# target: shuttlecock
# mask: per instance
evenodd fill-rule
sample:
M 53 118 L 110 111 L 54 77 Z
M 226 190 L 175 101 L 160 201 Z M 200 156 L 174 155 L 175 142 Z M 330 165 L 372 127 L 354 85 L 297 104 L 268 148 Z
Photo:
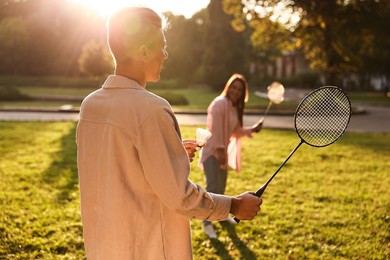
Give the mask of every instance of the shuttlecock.
M 285 92 L 284 87 L 281 83 L 277 82 L 273 82 L 269 87 L 268 85 L 268 97 L 271 102 L 276 104 L 280 104 L 284 99 L 284 94 Z
M 196 131 L 196 140 L 197 144 L 199 147 L 203 147 L 207 142 L 207 141 L 211 136 L 212 135 L 210 131 L 206 130 L 208 129 L 197 128 Z

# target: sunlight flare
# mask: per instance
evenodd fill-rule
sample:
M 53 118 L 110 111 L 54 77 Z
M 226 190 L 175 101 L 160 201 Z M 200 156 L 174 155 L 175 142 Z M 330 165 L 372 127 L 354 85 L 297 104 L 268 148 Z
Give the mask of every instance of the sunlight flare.
M 195 1 L 187 0 L 183 1 L 169 0 L 165 1 L 153 0 L 146 0 L 142 1 L 138 0 L 102 0 L 98 1 L 94 0 L 67 0 L 78 3 L 102 16 L 107 17 L 117 10 L 123 7 L 128 6 L 142 6 L 149 7 L 153 9 L 158 12 L 164 12 L 169 11 L 177 15 L 183 15 L 188 18 L 189 18 L 196 12 L 205 7 L 209 4 L 210 0 L 199 0 Z

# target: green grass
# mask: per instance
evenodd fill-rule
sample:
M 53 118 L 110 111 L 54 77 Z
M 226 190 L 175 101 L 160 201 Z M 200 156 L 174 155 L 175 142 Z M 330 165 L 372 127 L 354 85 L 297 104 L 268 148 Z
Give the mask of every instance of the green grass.
M 189 102 L 189 104 L 184 106 L 172 106 L 177 111 L 182 110 L 205 111 L 212 100 L 220 93 L 204 87 L 197 87 L 179 88 L 165 89 L 153 87 L 148 89 L 148 90 L 157 94 L 168 93 L 166 92 L 184 96 Z M 93 91 L 97 89 L 97 87 L 84 87 L 80 88 L 55 86 L 57 87 L 39 86 L 14 86 L 22 93 L 33 97 L 35 96 L 70 97 L 83 98 Z M 353 104 L 357 103 L 361 104 L 390 106 L 390 98 L 385 97 L 383 93 L 375 92 L 350 92 L 349 96 Z M 73 107 L 78 108 L 81 102 L 77 101 L 34 101 L 22 101 L 18 102 L 12 101 L 0 101 L 0 107 L 47 107 L 56 108 L 65 104 L 71 104 Z M 264 98 L 260 98 L 254 95 L 254 92 L 259 89 L 251 87 L 249 100 L 246 106 L 246 111 L 253 110 L 264 110 L 268 104 L 268 100 Z M 298 101 L 285 101 L 282 103 L 277 105 L 273 105 L 271 111 L 275 112 L 276 111 L 294 111 L 298 104 Z M 267 90 L 263 89 L 261 91 L 265 92 Z
M 355 102 L 377 105 L 385 105 L 389 106 L 390 104 L 390 96 L 386 96 L 383 92 L 351 92 L 350 94 L 349 92 L 349 97 Z
M 32 76 L 10 75 L 0 75 L 0 86 L 6 86 L 21 87 L 25 86 L 30 87 L 62 88 L 66 87 L 81 88 L 86 88 L 97 87 L 101 84 L 101 80 L 97 79 L 92 79 L 88 77 L 77 77 L 55 76 Z
M 0 183 L 0 239 L 0 259 L 80 259 L 84 256 L 82 236 L 82 228 L 79 215 L 79 206 L 77 182 L 76 157 L 74 139 L 74 123 L 45 123 L 29 122 L 13 123 L 1 122 L 0 127 L 1 136 Z
M 210 103 L 216 96 L 220 94 L 207 88 L 201 88 L 164 89 L 156 88 L 147 89 L 150 91 L 159 95 L 163 93 L 171 93 L 184 96 L 189 102 L 189 104 L 184 106 L 173 106 L 175 110 L 186 110 L 199 111 L 197 110 L 205 111 Z M 97 88 L 68 88 L 58 87 L 52 88 L 41 86 L 42 87 L 37 86 L 33 87 L 29 86 L 17 86 L 16 88 L 22 93 L 33 97 L 35 96 L 70 97 L 83 98 L 96 89 Z M 22 101 L 18 102 L 12 101 L 0 101 L 0 108 L 3 107 L 58 107 L 65 104 L 70 104 L 77 108 L 79 107 L 81 102 L 75 101 L 39 101 L 33 100 L 31 101 Z M 254 95 L 254 90 L 251 91 L 249 101 L 246 106 L 247 111 L 252 109 L 265 109 L 268 104 L 268 100 L 264 98 L 260 98 Z M 286 101 L 281 104 L 272 106 L 272 111 L 279 110 L 295 110 L 297 102 Z
M 45 87 L 16 87 L 17 89 L 21 91 L 21 93 L 26 94 L 32 96 L 50 96 L 59 97 L 63 96 L 76 97 L 83 98 L 93 91 L 97 89 L 98 88 L 73 88 L 67 87 L 69 88 L 59 87 L 55 88 Z
M 329 147 L 317 148 L 302 145 L 271 183 L 263 196 L 264 201 L 261 212 L 253 221 L 243 221 L 234 227 L 219 223 L 214 223 L 219 240 L 209 240 L 201 229 L 201 220 L 192 221 L 194 258 L 199 259 L 390 259 L 390 172 L 390 134 L 362 134 L 346 133 L 339 141 Z M 0 259 L 84 259 L 76 161 L 75 122 L 0 122 Z M 243 145 L 243 171 L 239 173 L 230 170 L 226 194 L 233 195 L 249 190 L 255 190 L 270 177 L 299 141 L 294 131 L 264 130 L 251 139 L 245 139 Z M 192 164 L 191 179 L 204 186 L 203 173 L 197 168 L 195 160 Z M 184 138 L 194 138 L 195 128 L 186 126 L 182 128 Z
M 0 76 L 0 86 L 5 86 L 14 87 L 24 94 L 32 96 L 74 97 L 82 99 L 90 93 L 100 87 L 104 79 L 99 80 L 87 78 L 57 77 L 53 76 L 39 77 L 17 76 L 3 76 Z M 152 83 L 148 85 L 148 90 L 157 94 L 169 92 L 175 94 L 183 95 L 189 101 L 189 105 L 183 106 L 174 106 L 174 110 L 205 110 L 213 99 L 221 93 L 200 85 L 192 86 L 180 85 L 174 80 L 163 80 L 158 83 Z M 350 92 L 349 96 L 353 104 L 357 103 L 362 103 L 372 105 L 381 105 L 390 106 L 390 98 L 385 96 L 383 92 Z M 80 106 L 80 102 L 76 101 L 52 102 L 35 101 L 15 102 L 0 101 L 0 107 L 57 107 L 66 104 L 70 104 L 77 108 Z M 259 109 L 264 110 L 268 104 L 268 100 L 264 98 L 259 98 L 254 95 L 254 91 L 259 91 L 266 92 L 265 87 L 259 87 L 250 85 L 250 96 L 249 101 L 246 107 L 247 110 Z M 271 111 L 294 111 L 298 103 L 297 101 L 285 101 L 281 104 L 277 105 L 273 105 Z

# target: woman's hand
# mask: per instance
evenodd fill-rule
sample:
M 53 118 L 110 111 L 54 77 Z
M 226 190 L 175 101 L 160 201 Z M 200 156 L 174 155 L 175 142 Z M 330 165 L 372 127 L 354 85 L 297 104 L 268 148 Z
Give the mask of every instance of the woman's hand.
M 263 123 L 264 119 L 265 118 L 261 118 L 257 123 L 252 126 L 252 132 L 254 132 L 258 133 L 262 128 Z
M 184 147 L 185 148 L 189 158 L 189 161 L 192 162 L 194 157 L 195 157 L 195 153 L 197 150 L 198 146 L 196 140 L 183 140 L 182 143 Z
M 225 149 L 223 148 L 219 148 L 215 151 L 217 151 L 217 160 L 219 161 L 220 165 L 224 166 L 225 165 L 227 161 Z

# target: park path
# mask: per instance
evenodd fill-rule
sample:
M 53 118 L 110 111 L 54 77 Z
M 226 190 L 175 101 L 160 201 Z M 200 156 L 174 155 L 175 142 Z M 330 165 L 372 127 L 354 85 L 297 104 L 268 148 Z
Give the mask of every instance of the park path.
M 376 106 L 362 106 L 358 109 L 364 112 L 357 113 L 352 115 L 350 123 L 347 129 L 348 132 L 384 133 L 390 133 L 390 107 Z M 68 112 L 29 111 L 10 111 L 2 110 L 0 113 L 0 121 L 23 121 L 27 120 L 42 121 L 56 121 L 71 120 L 76 121 L 80 118 L 78 112 Z M 290 115 L 267 115 L 264 122 L 264 128 L 279 129 L 294 129 L 294 120 L 292 112 Z M 206 122 L 206 113 L 175 113 L 180 125 L 196 125 L 203 126 Z M 245 114 L 244 119 L 244 125 L 253 125 L 262 115 Z

